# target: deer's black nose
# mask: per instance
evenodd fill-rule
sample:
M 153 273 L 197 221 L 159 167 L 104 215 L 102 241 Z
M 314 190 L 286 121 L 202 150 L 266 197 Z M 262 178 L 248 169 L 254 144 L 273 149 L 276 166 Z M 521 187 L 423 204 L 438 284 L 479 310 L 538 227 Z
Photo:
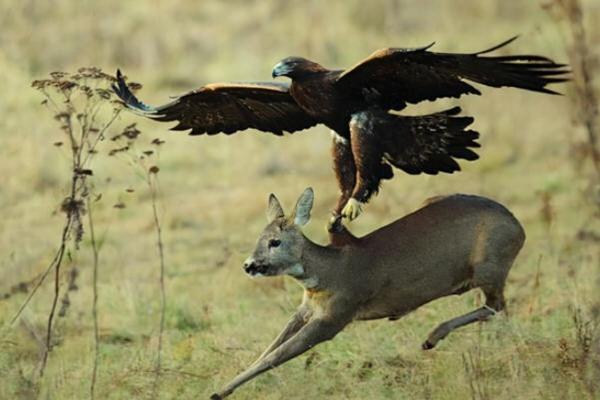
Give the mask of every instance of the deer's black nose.
M 245 272 L 251 274 L 256 273 L 257 271 L 257 265 L 255 261 L 253 260 L 246 260 L 244 263 L 243 267 Z
M 268 267 L 266 264 L 259 262 L 252 258 L 248 258 L 244 263 L 243 267 L 245 272 L 250 275 L 254 276 L 258 274 L 262 275 L 266 275 L 267 273 Z

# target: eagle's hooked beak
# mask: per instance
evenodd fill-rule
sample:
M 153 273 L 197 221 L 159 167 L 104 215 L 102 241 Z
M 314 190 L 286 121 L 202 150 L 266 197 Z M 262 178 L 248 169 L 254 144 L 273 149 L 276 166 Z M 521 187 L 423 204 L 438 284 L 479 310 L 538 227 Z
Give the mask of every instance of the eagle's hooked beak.
M 291 70 L 290 66 L 282 62 L 278 62 L 273 68 L 272 73 L 272 78 L 276 78 L 282 76 L 287 76 L 291 71 Z

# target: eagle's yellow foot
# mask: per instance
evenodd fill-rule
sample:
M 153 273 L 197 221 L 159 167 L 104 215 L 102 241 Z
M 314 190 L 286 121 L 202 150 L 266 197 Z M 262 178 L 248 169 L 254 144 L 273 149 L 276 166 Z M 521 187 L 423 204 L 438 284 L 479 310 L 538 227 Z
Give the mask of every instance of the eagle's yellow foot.
M 346 218 L 350 221 L 351 221 L 357 218 L 362 212 L 362 203 L 361 203 L 357 200 L 353 198 L 350 198 L 344 207 L 342 211 L 342 216 Z

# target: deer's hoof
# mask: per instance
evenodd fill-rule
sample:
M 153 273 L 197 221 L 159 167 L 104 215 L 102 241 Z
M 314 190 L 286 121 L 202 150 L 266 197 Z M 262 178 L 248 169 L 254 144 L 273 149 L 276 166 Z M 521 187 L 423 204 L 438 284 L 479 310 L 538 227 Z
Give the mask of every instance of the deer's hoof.
M 430 342 L 431 341 L 427 340 L 422 344 L 422 349 L 425 350 L 429 350 L 434 348 L 435 346 L 435 344 Z
M 210 400 L 220 400 L 223 398 L 219 395 L 220 394 L 214 393 L 210 396 Z
M 344 207 L 342 211 L 342 216 L 346 218 L 350 221 L 351 221 L 357 218 L 362 212 L 362 204 L 357 200 L 353 198 L 350 198 Z

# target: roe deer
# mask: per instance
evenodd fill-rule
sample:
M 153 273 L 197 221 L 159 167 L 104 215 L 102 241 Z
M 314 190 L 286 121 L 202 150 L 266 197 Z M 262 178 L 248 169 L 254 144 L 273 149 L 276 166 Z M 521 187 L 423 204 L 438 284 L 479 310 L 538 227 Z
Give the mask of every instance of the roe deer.
M 474 288 L 481 288 L 487 301 L 483 307 L 440 324 L 423 343 L 423 349 L 430 349 L 453 330 L 476 321 L 485 320 L 505 307 L 503 291 L 508 272 L 525 239 L 524 231 L 517 219 L 503 206 L 489 199 L 468 195 L 456 195 L 435 198 L 422 208 L 361 238 L 354 237 L 343 226 L 331 234 L 332 244 L 325 246 L 316 245 L 302 234 L 301 227 L 308 222 L 313 202 L 313 192 L 309 187 L 299 198 L 292 216 L 287 219 L 277 198 L 271 193 L 267 213 L 269 223 L 259 238 L 253 254 L 244 262 L 244 270 L 252 276 L 291 275 L 305 288 L 303 301 L 298 310 L 275 340 L 252 365 L 211 398 L 220 399 L 229 395 L 239 386 L 258 375 L 303 353 L 319 343 L 331 339 L 353 320 L 367 320 L 381 318 L 397 319 L 424 304 L 444 296 L 461 294 Z

